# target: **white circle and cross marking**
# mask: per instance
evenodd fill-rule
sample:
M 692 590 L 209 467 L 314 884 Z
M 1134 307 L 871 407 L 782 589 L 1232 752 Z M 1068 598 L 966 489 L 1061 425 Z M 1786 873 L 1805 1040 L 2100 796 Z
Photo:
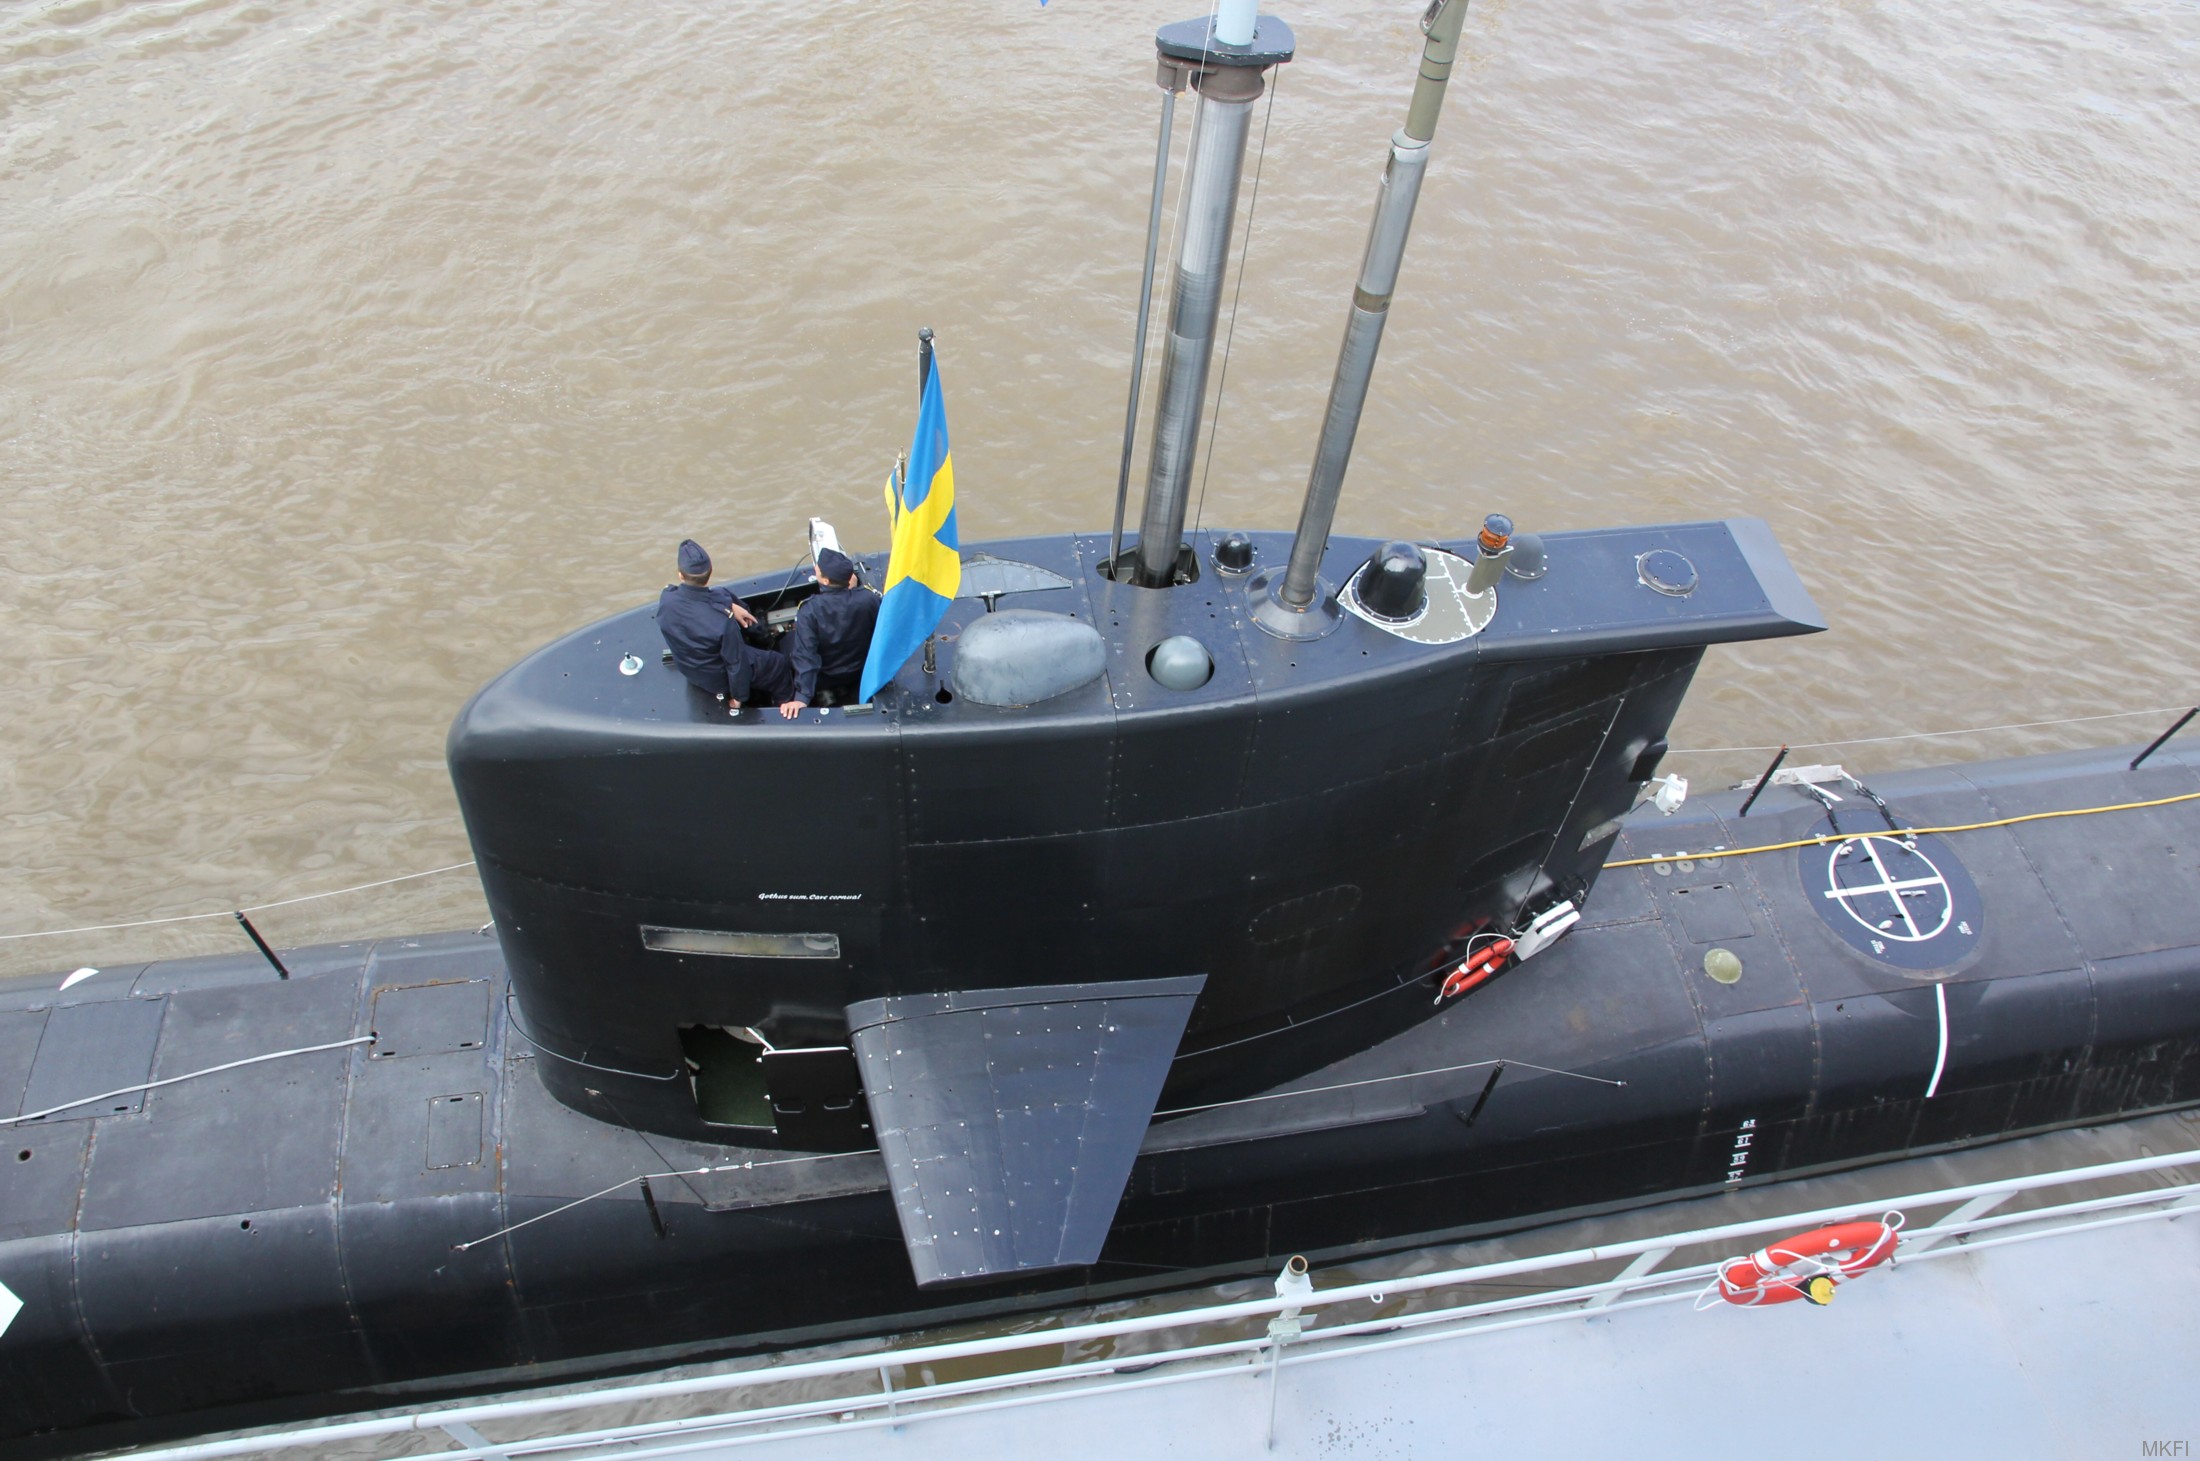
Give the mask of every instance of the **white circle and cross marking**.
M 1978 889 L 1953 846 L 1924 834 L 1873 835 L 1842 832 L 1828 815 L 1812 828 L 1812 842 L 1799 848 L 1795 865 L 1807 901 L 1836 939 L 1878 963 L 1918 975 L 1959 965 L 1978 949 L 1985 932 L 1985 909 Z
M 1833 901 L 1875 938 L 1915 944 L 1931 940 L 1947 929 L 1955 911 L 1955 896 L 1939 868 L 1921 851 L 1893 843 L 1889 849 L 1897 861 L 1911 860 L 1922 869 L 1909 876 L 1898 876 L 1880 851 L 1881 837 L 1847 839 L 1833 846 L 1827 861 L 1827 887 L 1821 896 Z M 1849 882 L 1843 875 L 1852 869 L 1867 880 Z

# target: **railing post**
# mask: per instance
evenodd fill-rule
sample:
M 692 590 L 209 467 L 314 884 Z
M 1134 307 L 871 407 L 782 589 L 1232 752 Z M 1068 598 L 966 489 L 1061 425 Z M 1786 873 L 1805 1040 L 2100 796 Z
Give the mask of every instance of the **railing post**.
M 885 1365 L 880 1365 L 877 1370 L 886 1402 L 886 1408 L 889 1419 L 896 1422 L 888 1428 L 894 1431 L 899 1431 L 897 1393 L 891 1379 L 890 1368 Z
M 1300 1306 L 1293 1304 L 1281 1309 L 1268 1326 L 1269 1356 L 1269 1395 L 1266 1448 L 1273 1451 L 1275 1442 L 1275 1423 L 1280 1385 L 1280 1361 L 1284 1344 L 1299 1339 L 1303 1333 Z M 1287 1263 L 1275 1282 L 1275 1294 L 1280 1299 L 1302 1300 L 1313 1296 L 1313 1287 L 1308 1271 L 1309 1266 L 1304 1256 L 1294 1255 Z
M 1265 1448 L 1273 1451 L 1275 1443 L 1275 1426 L 1280 1384 L 1280 1360 L 1283 1341 L 1281 1336 L 1271 1333 L 1269 1349 L 1269 1376 L 1267 1425 L 1265 1441 Z

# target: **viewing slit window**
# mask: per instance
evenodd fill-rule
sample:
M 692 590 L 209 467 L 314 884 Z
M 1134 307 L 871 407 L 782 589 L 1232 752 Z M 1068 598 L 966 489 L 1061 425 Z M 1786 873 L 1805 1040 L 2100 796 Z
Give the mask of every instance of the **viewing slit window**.
M 640 930 L 644 947 L 653 951 L 728 957 L 803 959 L 836 959 L 841 956 L 838 935 L 828 933 L 743 932 L 677 928 L 643 925 Z

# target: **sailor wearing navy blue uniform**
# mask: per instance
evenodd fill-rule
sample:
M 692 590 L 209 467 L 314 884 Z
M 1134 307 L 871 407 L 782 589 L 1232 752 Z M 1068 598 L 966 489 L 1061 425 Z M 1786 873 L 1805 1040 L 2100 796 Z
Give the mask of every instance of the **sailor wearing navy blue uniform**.
M 694 687 L 728 702 L 734 710 L 751 703 L 771 705 L 785 699 L 794 686 L 787 656 L 776 650 L 759 649 L 745 641 L 743 630 L 755 626 L 756 618 L 729 588 L 710 588 L 711 561 L 706 551 L 692 539 L 680 544 L 678 559 L 680 581 L 663 589 L 657 613 L 660 630 L 677 667 Z
M 800 606 L 789 643 L 794 682 L 791 696 L 781 701 L 781 715 L 792 720 L 806 706 L 829 694 L 831 703 L 855 702 L 881 601 L 879 595 L 858 584 L 854 562 L 837 550 L 828 548 L 818 554 L 819 591 Z

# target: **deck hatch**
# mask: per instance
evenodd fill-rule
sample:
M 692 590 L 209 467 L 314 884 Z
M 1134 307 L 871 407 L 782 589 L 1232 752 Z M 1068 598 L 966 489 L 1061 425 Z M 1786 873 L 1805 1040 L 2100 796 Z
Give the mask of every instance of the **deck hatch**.
M 370 1027 L 375 1038 L 370 1054 L 375 1059 L 441 1054 L 481 1048 L 485 1040 L 489 1003 L 489 982 L 476 980 L 382 987 L 374 992 Z
M 1715 883 L 1703 886 L 1672 889 L 1669 895 L 1688 941 L 1698 944 L 1712 944 L 1753 936 L 1754 926 L 1748 906 L 1731 883 Z
M 478 1165 L 483 1151 L 483 1095 L 477 1092 L 429 1097 L 425 1164 L 428 1171 Z
M 50 1012 L 35 1056 L 18 1114 L 37 1111 L 149 1082 L 167 999 L 146 1000 L 123 998 L 55 1008 Z M 142 1110 L 145 1092 L 131 1091 L 95 1104 L 75 1105 L 44 1119 L 48 1121 L 78 1120 Z

